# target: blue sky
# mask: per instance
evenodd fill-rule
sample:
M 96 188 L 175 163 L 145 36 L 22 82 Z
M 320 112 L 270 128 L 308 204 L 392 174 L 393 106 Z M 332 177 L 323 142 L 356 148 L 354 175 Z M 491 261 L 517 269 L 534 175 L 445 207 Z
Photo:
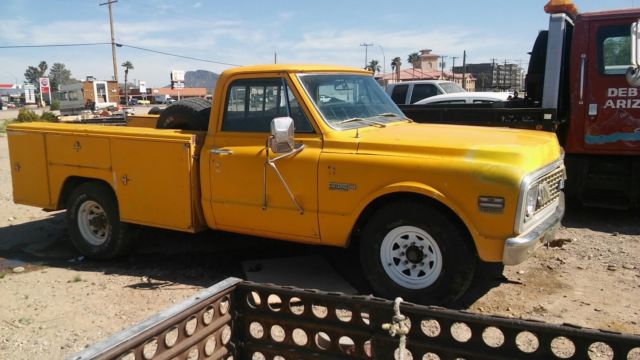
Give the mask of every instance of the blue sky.
M 156 50 L 227 63 L 243 65 L 273 62 L 276 51 L 279 63 L 324 63 L 364 67 L 365 49 L 360 43 L 374 43 L 368 50 L 368 59 L 374 58 L 383 64 L 383 49 L 386 70 L 390 71 L 389 62 L 398 55 L 406 65 L 408 53 L 428 48 L 438 55 L 459 56 L 456 65 L 460 65 L 463 50 L 467 50 L 468 62 L 490 62 L 491 58 L 527 63 L 529 50 L 539 30 L 546 28 L 548 17 L 542 9 L 547 0 L 475 1 L 363 1 L 333 0 L 311 1 L 242 1 L 120 0 L 113 5 L 116 42 Z M 78 43 L 110 42 L 107 6 L 97 6 L 107 0 L 0 0 L 0 46 Z M 0 83 L 22 82 L 26 67 L 44 60 L 50 65 L 56 62 L 64 63 L 75 78 L 81 79 L 88 75 L 101 79 L 110 79 L 113 74 L 110 45 L 79 47 L 15 49 L 0 49 Z M 168 83 L 170 69 L 193 70 L 202 69 L 219 72 L 230 66 L 182 59 L 124 47 L 116 49 L 118 65 L 129 59 L 134 66 L 129 78 L 147 81 L 148 86 L 163 86 Z M 640 0 L 575 0 L 581 12 L 634 7 Z M 124 75 L 120 66 L 120 81 Z M 449 57 L 447 67 L 452 65 Z

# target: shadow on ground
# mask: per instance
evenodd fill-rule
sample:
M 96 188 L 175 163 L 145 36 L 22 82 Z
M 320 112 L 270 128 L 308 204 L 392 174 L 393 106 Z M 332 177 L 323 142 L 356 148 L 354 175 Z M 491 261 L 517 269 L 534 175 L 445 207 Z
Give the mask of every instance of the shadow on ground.
M 138 232 L 133 250 L 129 256 L 109 261 L 95 261 L 83 258 L 72 246 L 67 233 L 64 212 L 56 212 L 41 220 L 0 228 L 0 274 L 21 263 L 26 267 L 48 266 L 140 277 L 141 282 L 130 286 L 141 289 L 152 289 L 175 283 L 206 287 L 230 276 L 243 278 L 242 261 L 299 256 L 321 256 L 349 283 L 361 294 L 371 293 L 360 268 L 357 250 L 302 245 L 222 232 L 208 231 L 196 235 L 143 227 Z M 624 212 L 580 207 L 570 203 L 563 224 L 565 226 L 635 235 L 640 234 L 640 218 L 638 212 Z M 455 304 L 455 308 L 466 308 L 495 287 L 508 281 L 504 276 L 481 269 L 476 274 L 476 279 L 466 295 Z
M 580 205 L 576 200 L 573 199 L 568 201 L 565 215 L 562 222 L 562 225 L 569 228 L 578 228 L 589 229 L 594 231 L 623 234 L 624 235 L 640 235 L 640 209 L 623 210 L 587 207 Z

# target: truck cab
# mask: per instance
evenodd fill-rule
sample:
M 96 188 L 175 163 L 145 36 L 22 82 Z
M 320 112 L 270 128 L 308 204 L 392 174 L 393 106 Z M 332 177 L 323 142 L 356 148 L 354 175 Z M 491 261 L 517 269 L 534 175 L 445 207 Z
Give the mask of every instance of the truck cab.
M 551 11 L 549 30 L 540 33 L 532 52 L 527 81 L 527 93 L 544 108 L 557 109 L 559 121 L 558 137 L 566 152 L 566 161 L 568 174 L 567 189 L 568 194 L 579 198 L 584 204 L 620 208 L 626 208 L 640 205 L 640 117 L 640 97 L 638 85 L 628 81 L 628 72 L 634 61 L 632 34 L 640 17 L 640 9 L 629 9 L 578 14 L 559 8 L 557 12 Z

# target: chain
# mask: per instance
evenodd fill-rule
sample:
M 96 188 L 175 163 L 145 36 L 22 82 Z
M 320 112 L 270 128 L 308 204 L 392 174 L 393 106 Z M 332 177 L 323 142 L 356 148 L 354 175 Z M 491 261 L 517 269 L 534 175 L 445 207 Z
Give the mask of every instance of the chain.
M 394 337 L 399 334 L 399 342 L 397 350 L 398 352 L 398 360 L 405 360 L 406 347 L 407 339 L 407 335 L 410 329 L 410 323 L 408 318 L 400 313 L 400 305 L 404 300 L 398 296 L 394 301 L 393 309 L 394 311 L 394 315 L 392 318 L 392 323 L 386 323 L 382 324 L 382 329 L 388 331 L 390 336 Z

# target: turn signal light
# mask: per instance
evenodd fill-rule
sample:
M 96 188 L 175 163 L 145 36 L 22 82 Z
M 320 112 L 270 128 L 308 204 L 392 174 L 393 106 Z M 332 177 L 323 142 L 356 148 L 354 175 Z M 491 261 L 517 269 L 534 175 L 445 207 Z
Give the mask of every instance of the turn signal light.
M 544 11 L 549 14 L 565 13 L 573 17 L 577 15 L 578 11 L 575 5 L 572 0 L 550 0 L 544 7 Z

